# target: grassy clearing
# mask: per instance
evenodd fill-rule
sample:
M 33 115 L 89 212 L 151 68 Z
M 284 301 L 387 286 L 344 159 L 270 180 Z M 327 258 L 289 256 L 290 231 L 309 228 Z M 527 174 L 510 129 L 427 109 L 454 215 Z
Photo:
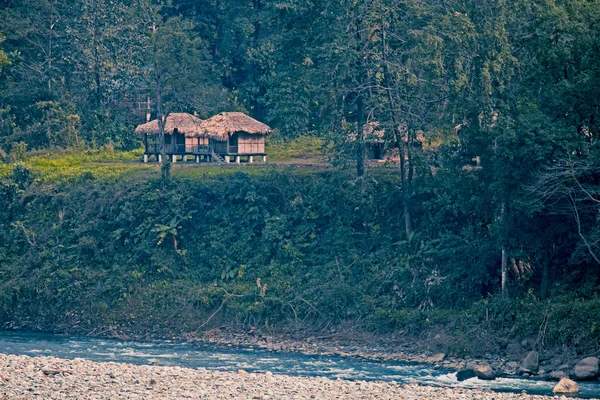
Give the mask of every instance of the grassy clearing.
M 268 138 L 266 144 L 266 150 L 270 161 L 283 163 L 288 162 L 288 163 L 297 162 L 300 160 L 309 160 L 315 162 L 323 162 L 323 153 L 322 149 L 324 142 L 320 139 L 315 137 L 303 136 L 290 141 L 286 141 L 281 139 Z
M 49 183 L 68 182 L 82 178 L 111 180 L 131 176 L 138 176 L 142 173 L 148 173 L 154 170 L 159 171 L 158 166 L 143 165 L 138 162 L 141 158 L 143 151 L 139 149 L 127 152 L 119 152 L 108 149 L 100 149 L 98 150 L 76 150 L 35 152 L 29 153 L 23 162 L 32 173 L 35 182 L 42 183 Z M 0 176 L 8 176 L 12 171 L 12 165 L 0 165 Z
M 35 183 L 68 183 L 82 179 L 91 180 L 141 179 L 153 175 L 160 175 L 160 165 L 155 162 L 146 164 L 142 163 L 143 149 L 138 149 L 126 152 L 115 151 L 109 148 L 94 150 L 83 150 L 79 149 L 63 150 L 49 150 L 41 152 L 30 152 L 22 161 L 31 172 Z M 172 171 L 174 176 L 185 179 L 205 179 L 231 176 L 237 172 L 244 172 L 251 176 L 261 176 L 276 168 L 292 168 L 297 176 L 321 172 L 322 168 L 301 164 L 320 163 L 324 161 L 319 149 L 322 145 L 322 140 L 315 138 L 306 137 L 287 142 L 277 140 L 268 144 L 267 148 L 269 164 L 254 164 L 228 165 L 184 163 L 179 162 L 172 165 Z M 9 176 L 12 172 L 13 165 L 9 164 L 0 164 L 0 178 Z M 289 166 L 272 165 L 271 162 L 278 164 L 299 164 Z

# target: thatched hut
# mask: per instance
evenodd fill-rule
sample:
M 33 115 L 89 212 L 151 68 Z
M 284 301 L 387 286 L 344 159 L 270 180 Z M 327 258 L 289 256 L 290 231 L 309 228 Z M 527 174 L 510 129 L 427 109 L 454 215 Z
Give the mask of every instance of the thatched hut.
M 376 121 L 367 123 L 363 127 L 363 134 L 365 139 L 366 151 L 368 160 L 380 160 L 384 159 L 385 143 L 384 136 L 385 132 L 384 129 L 379 126 L 379 122 Z
M 224 157 L 225 162 L 230 162 L 233 158 L 236 162 L 240 162 L 240 157 L 244 156 L 248 158 L 248 162 L 252 163 L 255 156 L 261 156 L 264 162 L 266 160 L 265 145 L 265 139 L 266 135 L 272 132 L 271 128 L 241 112 L 222 112 L 202 122 L 202 131 L 210 137 L 209 143 L 215 154 Z
M 195 157 L 196 162 L 204 161 L 239 162 L 242 156 L 246 157 L 251 164 L 256 156 L 260 156 L 266 162 L 265 143 L 265 136 L 273 131 L 268 126 L 240 112 L 223 112 L 206 120 L 202 120 L 192 115 L 185 113 L 170 113 L 166 119 L 164 130 L 165 134 L 165 153 L 175 162 L 180 155 L 185 162 L 188 155 Z M 154 120 L 136 127 L 136 133 L 144 136 L 145 151 L 144 156 L 144 162 L 148 161 L 149 156 L 155 155 L 158 161 L 161 157 L 158 120 Z
M 164 142 L 166 155 L 173 158 L 174 162 L 180 154 L 185 159 L 186 155 L 196 155 L 199 162 L 199 155 L 210 153 L 208 136 L 202 129 L 202 120 L 188 113 L 170 113 L 165 120 L 164 133 Z M 144 161 L 148 162 L 148 157 L 153 155 L 160 159 L 161 153 L 159 138 L 160 133 L 158 120 L 153 120 L 138 126 L 135 131 L 138 135 L 143 135 L 145 148 L 144 157 Z
M 386 145 L 385 130 L 378 121 L 372 121 L 365 124 L 362 131 L 367 160 L 382 160 L 386 159 L 390 160 L 399 159 L 397 143 L 391 141 L 387 147 Z M 422 131 L 418 131 L 410 143 L 411 147 L 421 148 L 426 141 L 426 139 Z M 405 123 L 398 126 L 402 142 L 407 145 L 409 142 L 407 129 Z M 351 132 L 347 137 L 348 142 L 354 142 L 357 136 L 355 132 Z M 388 140 L 394 139 L 390 137 Z
M 382 160 L 384 156 L 385 144 L 384 136 L 385 132 L 383 128 L 380 127 L 380 123 L 376 121 L 372 121 L 363 125 L 362 132 L 362 138 L 365 148 L 367 160 Z M 357 140 L 357 134 L 355 130 L 347 134 L 347 142 L 352 143 Z

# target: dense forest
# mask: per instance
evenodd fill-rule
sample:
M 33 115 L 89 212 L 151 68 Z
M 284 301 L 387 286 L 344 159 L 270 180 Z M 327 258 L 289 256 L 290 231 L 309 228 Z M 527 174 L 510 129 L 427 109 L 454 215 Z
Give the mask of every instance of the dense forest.
M 492 334 L 536 336 L 543 328 L 546 344 L 597 346 L 599 341 L 600 217 L 600 3 L 594 0 L 179 0 L 165 1 L 139 0 L 10 0 L 0 3 L 0 157 L 12 170 L 0 182 L 0 315 L 5 326 L 45 329 L 115 330 L 129 324 L 170 330 L 183 314 L 187 323 L 179 331 L 195 331 L 216 309 L 240 323 L 315 322 L 318 329 L 348 323 L 376 330 L 396 329 L 419 330 L 436 321 L 454 329 L 475 324 Z M 308 136 L 317 137 L 336 168 L 300 173 L 291 169 L 267 169 L 254 175 L 225 173 L 194 180 L 127 179 L 107 182 L 88 176 L 50 184 L 36 179 L 23 161 L 31 154 L 60 149 L 137 149 L 141 142 L 132 131 L 150 115 L 183 111 L 205 118 L 221 111 L 243 111 L 277 129 L 273 140 L 287 141 Z M 365 146 L 373 123 L 383 130 L 387 149 L 396 149 L 400 162 L 385 169 L 365 163 Z M 471 310 L 451 317 L 445 310 Z

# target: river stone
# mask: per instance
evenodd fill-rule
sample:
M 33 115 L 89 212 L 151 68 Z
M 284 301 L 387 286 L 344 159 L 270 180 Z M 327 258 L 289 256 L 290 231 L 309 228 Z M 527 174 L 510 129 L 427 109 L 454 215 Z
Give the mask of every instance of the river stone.
M 461 370 L 456 373 L 456 377 L 459 382 L 462 381 L 472 378 L 474 378 L 477 376 L 476 371 L 472 368 L 466 368 Z
M 485 380 L 492 380 L 496 379 L 495 374 L 492 368 L 488 365 L 481 365 L 483 366 L 479 366 L 475 367 L 475 372 L 478 379 Z
M 562 378 L 557 385 L 553 388 L 553 393 L 558 394 L 575 394 L 579 392 L 579 387 L 577 383 L 567 378 Z
M 433 364 L 438 363 L 443 361 L 446 355 L 443 353 L 439 353 L 432 356 L 427 359 L 427 363 Z
M 531 351 L 525 358 L 521 363 L 518 370 L 518 374 L 521 375 L 526 373 L 534 375 L 538 372 L 539 368 L 539 354 L 535 351 Z
M 587 357 L 578 362 L 575 366 L 571 375 L 576 380 L 592 380 L 596 378 L 599 374 L 599 370 L 598 359 L 595 357 Z

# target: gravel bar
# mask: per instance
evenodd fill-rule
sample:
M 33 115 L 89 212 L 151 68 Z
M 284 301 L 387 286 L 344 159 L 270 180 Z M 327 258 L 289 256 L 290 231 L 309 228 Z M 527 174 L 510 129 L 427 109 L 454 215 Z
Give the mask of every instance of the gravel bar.
M 145 366 L 121 363 L 100 363 L 82 359 L 67 360 L 51 357 L 32 357 L 0 354 L 0 398 L 5 399 L 196 399 L 405 399 L 476 399 L 483 400 L 524 399 L 533 400 L 550 399 L 555 397 L 473 390 L 458 388 L 453 389 L 400 384 L 393 382 L 376 382 L 350 381 L 276 375 L 269 373 L 248 373 L 241 370 L 236 373 L 177 367 Z

